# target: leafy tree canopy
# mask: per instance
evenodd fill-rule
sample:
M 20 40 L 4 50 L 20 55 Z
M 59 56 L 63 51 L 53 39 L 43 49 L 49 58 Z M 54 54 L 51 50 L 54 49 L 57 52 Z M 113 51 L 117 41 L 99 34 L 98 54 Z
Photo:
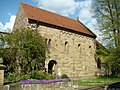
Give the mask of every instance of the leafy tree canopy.
M 103 39 L 106 43 L 107 41 L 107 45 L 111 46 L 109 47 L 114 46 L 119 46 L 120 44 L 120 21 L 119 23 L 120 19 L 120 0 L 93 0 L 92 3 L 93 1 L 93 6 L 92 4 L 94 11 L 94 17 L 97 19 L 98 23 L 97 23 L 100 28 L 99 28 L 102 33 L 104 38 Z
M 14 75 L 20 74 L 21 73 L 25 73 L 25 74 L 33 71 L 34 70 L 40 70 L 44 68 L 44 64 L 46 56 L 46 52 L 48 51 L 46 43 L 44 38 L 36 31 L 34 31 L 30 29 L 21 29 L 17 30 L 8 35 L 6 35 L 5 40 L 7 42 L 7 46 L 4 50 L 4 48 L 1 49 L 1 56 L 3 57 L 4 61 L 4 63 L 10 68 L 5 72 L 9 72 L 14 73 Z
M 104 62 L 105 62 L 108 69 L 110 69 L 107 71 L 111 71 L 111 75 L 114 76 L 118 76 L 120 73 L 120 54 L 119 56 L 120 50 L 120 0 L 92 0 L 93 4 L 92 2 L 93 6 L 92 4 L 94 11 L 94 16 L 97 20 L 98 23 L 97 23 L 101 32 L 102 32 L 103 40 L 107 45 L 108 46 L 106 46 L 108 50 L 106 52 L 106 50 L 102 48 L 98 48 L 97 51 L 96 50 L 98 56 L 104 58 Z

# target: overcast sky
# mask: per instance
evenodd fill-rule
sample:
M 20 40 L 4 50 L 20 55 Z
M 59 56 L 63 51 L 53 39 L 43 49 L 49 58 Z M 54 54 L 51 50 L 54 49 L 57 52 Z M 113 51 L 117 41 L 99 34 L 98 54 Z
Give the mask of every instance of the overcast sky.
M 10 32 L 12 30 L 16 16 L 16 15 L 19 5 L 20 2 L 23 2 L 31 5 L 34 6 L 41 8 L 57 13 L 71 18 L 76 19 L 77 16 L 79 16 L 79 20 L 84 24 L 99 37 L 97 38 L 100 42 L 99 32 L 96 25 L 96 19 L 92 17 L 93 12 L 91 8 L 92 4 L 92 0 L 0 0 L 0 12 L 1 10 L 0 17 L 0 31 L 5 31 Z

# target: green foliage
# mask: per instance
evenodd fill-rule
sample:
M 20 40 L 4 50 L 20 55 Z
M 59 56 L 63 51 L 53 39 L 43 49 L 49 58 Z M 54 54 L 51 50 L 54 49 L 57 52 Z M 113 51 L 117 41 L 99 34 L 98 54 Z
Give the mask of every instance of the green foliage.
M 4 41 L 0 36 L 0 48 L 3 47 L 4 43 Z
M 120 7 L 120 0 L 92 0 L 93 4 L 92 2 L 93 5 L 92 6 L 94 10 L 94 16 L 97 20 L 98 23 L 97 24 L 99 27 L 100 31 L 101 31 L 104 38 L 102 39 L 106 42 L 104 43 L 108 45 L 111 47 L 111 45 L 118 46 L 120 45 L 120 36 L 119 38 L 120 34 L 120 21 L 119 23 L 120 19 L 120 13 L 119 15 Z
M 7 47 L 9 48 L 0 49 L 1 53 L 0 51 L 0 55 L 4 60 L 4 64 L 8 67 L 6 71 L 5 76 L 9 78 L 10 77 L 11 79 L 11 75 L 7 73 L 11 72 L 9 73 L 11 73 L 17 78 L 18 75 L 18 78 L 24 76 L 24 75 L 28 75 L 29 76 L 28 78 L 32 76 L 28 74 L 31 73 L 32 75 L 32 73 L 35 69 L 37 73 L 38 70 L 40 70 L 44 69 L 44 64 L 46 57 L 46 52 L 48 51 L 47 46 L 45 42 L 45 39 L 36 31 L 34 31 L 30 29 L 20 29 L 22 30 L 17 30 L 12 33 L 8 35 L 7 34 L 5 38 L 4 38 L 7 43 Z M 9 66 L 13 65 L 12 66 L 12 67 Z
M 103 85 L 108 84 L 120 81 L 120 78 L 113 78 L 109 77 L 109 78 L 104 77 L 101 77 L 97 78 L 91 78 L 87 79 L 79 80 L 76 82 L 80 85 L 89 86 L 105 86 Z
M 62 74 L 61 76 L 62 80 L 63 78 L 67 78 L 69 77 L 65 74 Z
M 38 80 L 46 79 L 47 75 L 46 76 L 44 71 L 32 71 L 31 73 L 31 77 L 29 78 L 36 79 L 40 79 Z
M 96 51 L 96 58 L 100 58 L 105 65 L 104 68 L 107 70 L 109 71 L 107 72 L 111 71 L 111 75 L 114 77 L 116 77 L 120 75 L 120 47 L 116 47 L 115 49 L 115 47 L 107 49 L 105 49 L 99 46 Z M 110 74 L 109 72 L 108 75 Z
M 110 52 L 109 56 L 107 56 L 107 58 L 105 62 L 108 64 L 110 68 L 112 73 L 111 74 L 112 76 L 116 76 L 115 77 L 120 75 L 120 47 L 116 47 L 118 48 L 114 48 L 110 49 L 111 54 Z
M 14 73 L 9 72 L 5 75 L 8 77 L 4 78 L 5 83 L 8 82 L 15 82 L 16 78 L 16 75 L 15 77 Z
M 10 73 L 10 72 L 7 73 L 7 77 L 5 79 L 6 84 L 7 82 L 11 82 L 12 83 L 17 82 L 21 80 L 33 79 L 42 80 L 46 80 L 55 79 L 53 75 L 45 72 L 41 70 L 37 71 L 34 70 L 34 71 L 27 73 L 26 74 L 22 72 L 16 76 L 15 75 L 14 73 Z
M 116 77 L 120 75 L 120 47 L 115 47 L 117 48 L 113 48 L 107 49 L 107 51 L 101 48 L 102 49 L 98 48 L 100 49 L 97 49 L 96 53 L 97 53 L 96 57 L 101 59 L 104 61 L 101 61 L 105 63 L 105 64 L 104 68 L 108 70 L 109 71 L 111 71 L 111 75 L 114 77 Z
M 105 42 L 106 46 L 107 50 L 108 49 L 107 51 L 101 48 L 96 50 L 97 56 L 104 58 L 103 59 L 105 60 L 103 61 L 106 65 L 105 69 L 106 68 L 108 69 L 112 72 L 112 76 L 118 76 L 120 71 L 120 62 L 119 58 L 120 58 L 118 53 L 120 53 L 119 51 L 120 49 L 119 50 L 120 42 L 120 14 L 119 15 L 120 7 L 120 0 L 92 0 L 93 4 L 92 2 L 93 6 L 92 4 L 94 11 L 94 16 L 96 19 L 98 23 L 97 23 L 99 27 L 100 32 L 101 31 L 103 38 L 103 42 Z
M 109 55 L 109 51 L 103 46 L 99 43 L 97 46 L 96 54 L 100 56 L 105 56 Z

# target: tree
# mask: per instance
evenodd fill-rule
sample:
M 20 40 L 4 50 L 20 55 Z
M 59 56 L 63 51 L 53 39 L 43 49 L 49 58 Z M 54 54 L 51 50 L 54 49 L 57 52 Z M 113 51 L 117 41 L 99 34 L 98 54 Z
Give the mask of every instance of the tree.
M 48 49 L 47 50 L 47 46 L 44 38 L 36 31 L 34 31 L 30 29 L 19 29 L 21 30 L 17 30 L 10 34 L 11 35 L 6 35 L 5 40 L 7 43 L 7 48 L 1 50 L 2 52 L 2 56 L 4 60 L 9 67 L 9 65 L 11 66 L 12 64 L 11 71 L 16 75 L 17 75 L 21 73 L 27 74 L 28 73 L 32 72 L 34 70 L 40 70 L 44 68 L 44 64 L 46 56 L 46 53 Z
M 115 76 L 115 77 L 120 75 L 120 47 L 115 47 L 117 48 L 112 48 L 108 50 L 111 52 L 107 58 L 106 63 L 108 63 L 109 67 L 110 66 L 112 74 L 111 72 L 112 77 L 113 76 Z
M 120 26 L 120 0 L 93 0 L 93 6 L 92 4 L 94 11 L 94 16 L 97 20 L 100 31 L 101 31 L 104 38 L 103 39 L 107 45 L 108 51 L 109 51 L 107 55 L 104 55 L 104 52 L 101 53 L 100 50 L 97 50 L 97 54 L 102 55 L 102 56 L 104 59 L 104 61 L 109 69 L 110 69 L 112 73 L 110 74 L 113 76 L 118 76 L 120 73 L 120 61 L 119 57 L 120 58 L 118 53 L 120 53 Z
M 120 0 L 93 0 L 93 6 L 92 4 L 94 11 L 94 15 L 96 18 L 98 22 L 98 24 L 100 28 L 101 32 L 102 31 L 104 38 L 104 40 L 110 41 L 109 42 L 108 44 L 109 46 L 114 45 L 115 47 L 120 46 L 120 21 L 119 23 L 120 19 Z

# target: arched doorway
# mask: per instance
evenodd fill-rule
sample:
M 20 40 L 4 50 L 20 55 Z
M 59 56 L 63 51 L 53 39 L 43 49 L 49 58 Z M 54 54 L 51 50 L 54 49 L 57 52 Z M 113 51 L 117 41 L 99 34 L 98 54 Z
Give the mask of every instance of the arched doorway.
M 58 63 L 54 60 L 50 60 L 48 64 L 48 73 L 51 73 L 52 75 L 53 67 L 53 66 L 57 64 Z

